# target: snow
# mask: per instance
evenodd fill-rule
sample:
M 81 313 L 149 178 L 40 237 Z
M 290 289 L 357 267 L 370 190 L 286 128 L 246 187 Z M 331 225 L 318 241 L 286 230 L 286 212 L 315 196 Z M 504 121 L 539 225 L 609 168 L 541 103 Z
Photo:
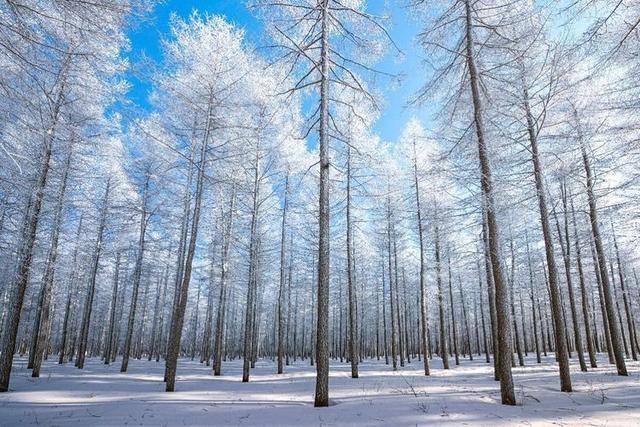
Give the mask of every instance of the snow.
M 210 368 L 189 360 L 180 360 L 176 393 L 166 393 L 162 382 L 164 362 L 131 360 L 128 374 L 119 373 L 119 362 L 106 367 L 97 359 L 88 360 L 84 370 L 78 370 L 71 364 L 60 366 L 51 359 L 44 364 L 41 379 L 31 378 L 24 358 L 16 358 L 10 392 L 0 394 L 0 425 L 92 426 L 139 425 L 173 426 L 178 425 L 340 426 L 346 425 L 387 426 L 444 425 L 568 425 L 621 426 L 640 425 L 640 363 L 628 361 L 629 377 L 619 377 L 601 354 L 598 368 L 586 373 L 580 372 L 575 355 L 571 362 L 574 393 L 561 393 L 554 359 L 550 354 L 540 366 L 529 356 L 525 368 L 514 368 L 514 378 L 519 405 L 514 407 L 500 405 L 499 384 L 492 379 L 492 366 L 481 358 L 473 361 L 461 360 L 461 365 L 444 372 L 438 359 L 432 360 L 432 376 L 421 376 L 422 363 L 416 360 L 395 373 L 381 361 L 365 361 L 360 366 L 360 379 L 351 379 L 349 365 L 332 362 L 330 384 L 331 407 L 313 408 L 314 370 L 305 360 L 285 368 L 287 374 L 275 375 L 275 365 L 269 360 L 260 360 L 252 373 L 250 383 L 241 383 L 241 360 L 225 362 L 222 377 L 213 377 Z

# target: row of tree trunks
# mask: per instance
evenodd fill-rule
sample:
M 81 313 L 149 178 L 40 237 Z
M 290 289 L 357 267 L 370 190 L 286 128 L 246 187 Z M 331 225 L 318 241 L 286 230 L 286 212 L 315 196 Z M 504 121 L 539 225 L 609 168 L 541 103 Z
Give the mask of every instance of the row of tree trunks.
M 11 287 L 10 305 L 3 326 L 5 330 L 3 334 L 2 353 L 0 357 L 0 392 L 8 392 L 12 365 L 16 346 L 16 341 L 22 308 L 24 303 L 24 297 L 30 273 L 36 236 L 42 208 L 45 190 L 51 166 L 52 147 L 60 117 L 60 113 L 65 99 L 65 85 L 68 67 L 71 58 L 68 56 L 62 65 L 60 75 L 60 85 L 55 92 L 54 101 L 51 109 L 50 124 L 44 135 L 38 175 L 27 204 L 25 219 L 22 231 L 22 244 L 19 251 L 18 266 Z
M 73 140 L 71 141 L 65 162 L 56 204 L 53 223 L 53 228 L 43 281 L 41 295 L 40 314 L 39 323 L 35 323 L 34 332 L 36 345 L 33 349 L 33 366 L 32 377 L 36 378 L 39 377 L 43 358 L 46 351 L 46 345 L 49 339 L 49 333 L 51 325 L 51 303 L 54 281 L 55 269 L 58 252 L 58 244 L 61 226 L 63 219 L 63 212 L 64 202 L 71 165 Z
M 220 274 L 218 304 L 218 309 L 216 317 L 216 334 L 214 342 L 214 353 L 213 370 L 215 376 L 220 376 L 222 371 L 223 345 L 225 326 L 225 315 L 227 311 L 227 300 L 229 291 L 227 289 L 228 255 L 230 247 L 234 216 L 235 201 L 236 199 L 235 186 L 233 186 L 229 205 L 230 207 L 226 219 L 223 211 L 222 214 L 224 227 L 223 228 L 222 244 L 220 262 Z

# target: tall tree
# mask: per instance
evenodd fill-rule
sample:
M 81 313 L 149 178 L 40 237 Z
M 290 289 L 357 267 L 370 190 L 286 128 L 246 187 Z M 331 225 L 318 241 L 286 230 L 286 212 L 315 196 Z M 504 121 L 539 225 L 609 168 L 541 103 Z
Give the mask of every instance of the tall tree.
M 307 134 L 316 128 L 318 133 L 319 174 L 318 213 L 318 252 L 316 340 L 316 376 L 315 407 L 325 407 L 329 405 L 329 313 L 330 259 L 330 185 L 329 181 L 330 163 L 329 146 L 331 139 L 342 140 L 342 133 L 332 119 L 332 111 L 337 103 L 331 94 L 337 90 L 350 90 L 364 95 L 368 102 L 375 103 L 375 99 L 366 88 L 364 77 L 357 74 L 356 70 L 371 74 L 372 69 L 362 57 L 372 57 L 380 53 L 380 38 L 388 37 L 383 25 L 378 18 L 368 12 L 365 3 L 359 2 L 346 3 L 336 0 L 286 0 L 275 3 L 268 0 L 258 0 L 251 3 L 263 10 L 263 16 L 282 53 L 281 60 L 289 63 L 288 69 L 300 76 L 287 93 L 292 94 L 303 90 L 314 89 L 314 103 L 317 107 L 309 118 Z
M 606 258 L 602 241 L 598 219 L 598 214 L 596 200 L 594 193 L 594 187 L 595 183 L 592 175 L 591 164 L 587 151 L 577 111 L 574 107 L 574 117 L 577 133 L 576 135 L 579 143 L 582 157 L 583 165 L 586 175 L 586 188 L 589 207 L 589 214 L 593 238 L 595 246 L 595 252 L 597 256 L 598 265 L 608 320 L 609 332 L 611 339 L 612 349 L 618 374 L 622 376 L 627 376 L 626 364 L 622 352 L 622 346 L 619 327 L 614 314 L 614 304 L 611 287 L 606 267 Z

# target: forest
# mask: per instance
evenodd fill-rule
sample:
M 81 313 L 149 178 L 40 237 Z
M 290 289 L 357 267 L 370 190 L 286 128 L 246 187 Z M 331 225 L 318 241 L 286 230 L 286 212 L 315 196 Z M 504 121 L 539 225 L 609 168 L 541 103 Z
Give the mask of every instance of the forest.
M 640 0 L 267 0 L 190 2 L 187 11 L 174 0 L 0 0 L 0 425 L 445 425 L 636 425 L 640 423 L 640 279 L 640 210 Z M 149 27 L 158 54 L 137 54 L 135 33 Z M 379 130 L 391 123 L 400 130 L 392 139 Z M 166 32 L 153 22 L 166 18 Z M 388 111 L 400 103 L 403 114 Z M 239 22 L 227 14 L 238 9 Z

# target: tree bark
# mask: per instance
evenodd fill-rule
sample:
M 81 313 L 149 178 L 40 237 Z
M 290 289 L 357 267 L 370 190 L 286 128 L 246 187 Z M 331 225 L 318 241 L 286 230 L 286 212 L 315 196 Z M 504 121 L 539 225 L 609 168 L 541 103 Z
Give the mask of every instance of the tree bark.
M 482 329 L 483 339 L 483 344 L 485 355 L 486 363 L 490 363 L 489 349 L 485 318 L 484 311 L 484 302 L 482 284 L 482 272 L 479 260 L 477 263 L 478 281 L 479 287 L 480 309 L 480 313 Z
M 161 281 L 160 279 L 156 288 L 156 297 L 154 306 L 153 325 L 152 323 L 151 340 L 147 360 L 151 361 L 155 354 L 158 346 L 158 336 L 162 336 L 162 333 L 158 334 L 159 325 L 162 321 L 162 317 L 161 312 L 164 307 L 164 293 L 165 295 L 168 280 L 169 268 L 168 263 L 165 268 L 164 276 Z
M 572 389 L 567 352 L 567 344 L 565 340 L 565 329 L 563 323 L 562 308 L 560 298 L 560 292 L 557 277 L 557 273 L 550 222 L 548 216 L 548 212 L 542 171 L 539 158 L 537 136 L 533 117 L 530 110 L 528 89 L 524 77 L 524 69 L 522 70 L 523 100 L 527 123 L 527 128 L 531 152 L 542 229 L 545 245 L 545 250 L 548 272 L 548 277 L 553 324 L 555 328 L 556 355 L 559 366 L 561 391 L 571 393 Z
M 534 340 L 536 355 L 536 359 L 537 363 L 541 363 L 541 356 L 538 335 L 538 327 L 536 317 L 536 302 L 534 294 L 534 274 L 529 245 L 528 232 L 526 235 L 526 244 L 527 258 L 529 274 L 530 296 L 531 303 L 532 309 L 532 319 L 534 334 Z M 544 343 L 544 337 L 543 340 Z
M 67 338 L 70 325 L 72 303 L 73 303 L 76 285 L 77 265 L 77 261 L 80 243 L 80 234 L 82 229 L 83 219 L 82 214 L 79 220 L 75 238 L 76 245 L 75 246 L 72 259 L 72 272 L 69 280 L 67 300 L 66 304 L 62 330 L 59 359 L 58 363 L 62 364 L 66 362 Z
M 420 288 L 420 303 L 419 307 L 420 311 L 420 331 L 419 340 L 421 344 L 421 350 L 423 357 L 424 372 L 426 376 L 430 375 L 430 371 L 428 355 L 427 342 L 428 319 L 427 314 L 425 276 L 426 275 L 424 233 L 422 222 L 422 218 L 420 194 L 420 189 L 418 177 L 416 143 L 414 139 L 413 144 L 413 156 L 414 178 L 416 205 L 417 221 L 420 250 L 420 270 L 419 274 Z
M 387 198 L 387 242 L 388 264 L 389 282 L 391 327 L 391 343 L 392 365 L 394 371 L 397 370 L 397 349 L 396 345 L 397 341 L 396 317 L 396 312 L 394 300 L 394 283 L 392 271 L 392 265 L 393 259 L 391 247 L 391 242 L 392 238 L 391 231 L 391 206 L 390 195 Z
M 589 321 L 589 303 L 586 289 L 584 273 L 582 262 L 582 258 L 575 211 L 572 198 L 571 199 L 571 209 L 576 257 L 579 282 L 581 293 L 581 301 L 587 346 L 589 357 L 590 365 L 593 369 L 597 367 L 597 363 L 593 340 L 591 332 L 591 327 Z
M 512 319 L 513 329 L 515 334 L 513 338 L 515 343 L 516 351 L 518 358 L 519 366 L 524 366 L 524 359 L 520 341 L 520 336 L 515 309 L 515 298 L 514 294 L 515 282 L 515 261 L 516 257 L 513 242 L 513 238 L 511 235 L 510 241 L 511 263 L 511 272 L 509 281 L 510 297 L 510 302 Z M 511 364 L 514 366 L 514 363 Z
M 218 309 L 216 317 L 216 333 L 214 345 L 214 362 L 213 364 L 214 376 L 221 376 L 223 342 L 225 325 L 226 301 L 226 286 L 228 263 L 228 255 L 232 234 L 236 195 L 235 185 L 233 186 L 229 206 L 229 216 L 223 232 L 223 239 L 221 253 L 220 276 L 220 285 L 218 301 Z
M 115 267 L 115 272 L 113 280 L 113 286 L 111 302 L 110 318 L 106 340 L 106 345 L 104 355 L 104 364 L 110 364 L 112 352 L 117 352 L 112 348 L 115 326 L 115 320 L 117 308 L 117 302 L 119 279 L 120 264 L 121 254 L 119 249 L 116 254 Z
M 639 360 L 636 352 L 635 333 L 633 318 L 632 316 L 625 286 L 625 281 L 616 235 L 612 225 L 612 230 L 614 241 L 614 245 L 616 253 L 616 258 L 618 266 L 619 280 L 620 282 L 627 323 L 630 339 L 630 343 L 632 358 L 635 361 Z
M 46 350 L 46 344 L 49 339 L 49 332 L 51 324 L 51 303 L 55 272 L 55 268 L 58 254 L 58 244 L 61 226 L 63 219 L 63 213 L 64 201 L 71 164 L 73 143 L 72 141 L 66 158 L 55 210 L 53 224 L 53 229 L 43 282 L 41 305 L 40 309 L 41 311 L 40 323 L 37 329 L 37 334 L 33 364 L 32 377 L 36 378 L 39 377 L 43 356 Z
M 319 205 L 318 280 L 317 298 L 318 312 L 317 316 L 316 367 L 315 407 L 327 407 L 329 403 L 329 297 L 330 275 L 330 224 L 329 177 L 329 113 L 328 109 L 329 95 L 329 33 L 330 29 L 329 18 L 329 0 L 321 0 L 319 7 L 321 18 L 320 83 L 319 153 L 320 161 Z
M 615 364 L 614 354 L 611 340 L 609 323 L 609 319 L 607 311 L 606 304 L 603 292 L 601 275 L 599 265 L 594 246 L 593 239 L 591 239 L 590 246 L 591 253 L 594 270 L 598 287 L 598 292 L 602 317 L 603 319 L 603 326 L 609 361 L 610 364 Z
M 435 230 L 435 262 L 437 286 L 439 311 L 440 335 L 439 351 L 443 362 L 443 369 L 449 369 L 449 365 L 446 334 L 445 317 L 444 296 L 444 292 L 442 284 L 441 271 L 441 267 L 439 226 L 436 223 Z
M 449 293 L 450 307 L 450 311 L 452 326 L 453 346 L 455 361 L 455 366 L 459 365 L 458 337 L 457 332 L 457 326 L 455 314 L 455 309 L 453 297 L 452 283 L 452 279 L 451 262 L 450 253 L 447 254 L 448 268 L 448 283 Z
M 12 295 L 5 320 L 2 348 L 0 356 L 0 392 L 8 392 L 11 371 L 21 313 L 24 300 L 24 296 L 30 273 L 36 237 L 47 180 L 50 169 L 50 161 L 54 137 L 60 111 L 64 98 L 64 77 L 57 95 L 57 99 L 53 107 L 51 127 L 45 133 L 44 144 L 43 144 L 37 181 L 33 189 L 32 203 L 27 215 L 24 230 L 24 241 L 20 250 L 19 261 L 14 280 L 11 287 Z
M 556 215 L 556 222 L 558 235 L 561 245 L 561 251 L 564 262 L 567 287 L 573 326 L 575 344 L 581 371 L 586 372 L 587 368 L 583 352 L 582 338 L 580 331 L 571 275 L 570 246 L 568 220 L 568 208 L 566 191 L 566 187 L 563 182 L 561 195 L 564 211 L 564 232 L 561 228 Z
M 135 322 L 135 318 L 139 289 L 144 258 L 146 229 L 148 224 L 147 211 L 147 203 L 150 175 L 150 171 L 145 171 L 145 179 L 143 187 L 142 204 L 142 208 L 139 228 L 138 249 L 134 271 L 133 284 L 127 330 L 126 334 L 121 367 L 120 372 L 127 372 L 132 342 L 133 330 Z
M 252 360 L 255 323 L 254 323 L 256 303 L 257 285 L 257 235 L 259 196 L 259 148 L 256 148 L 254 163 L 253 191 L 252 192 L 253 203 L 251 213 L 249 249 L 249 278 L 247 291 L 245 317 L 244 336 L 243 371 L 242 382 L 248 382 L 250 375 L 250 365 Z
M 577 111 L 574 110 L 574 116 L 577 123 L 578 121 L 578 138 L 581 148 L 582 158 L 587 180 L 587 194 L 589 206 L 589 212 L 591 225 L 600 272 L 600 276 L 609 325 L 609 329 L 614 357 L 618 374 L 622 376 L 628 376 L 622 349 L 620 338 L 620 331 L 614 315 L 614 306 L 611 288 L 606 268 L 606 260 L 599 228 L 597 213 L 596 201 L 593 190 L 594 184 L 594 180 L 592 174 L 592 170 L 579 124 L 577 115 Z
M 500 370 L 499 366 L 500 360 L 498 356 L 498 332 L 496 307 L 495 290 L 493 278 L 493 273 L 491 265 L 490 250 L 489 245 L 487 228 L 486 209 L 482 212 L 482 242 L 483 246 L 485 270 L 487 287 L 487 293 L 489 305 L 490 318 L 492 351 L 494 356 L 494 380 L 498 381 L 500 380 L 499 376 Z
M 382 276 L 382 307 L 383 317 L 383 340 L 384 348 L 385 364 L 387 365 L 389 364 L 388 345 L 387 326 L 386 303 L 385 275 L 385 271 L 384 260 L 382 260 L 381 270 Z
M 284 318 L 283 313 L 285 278 L 285 265 L 286 259 L 285 255 L 286 241 L 286 223 L 288 206 L 289 186 L 289 173 L 288 170 L 285 179 L 284 201 L 283 206 L 281 230 L 280 255 L 280 278 L 278 294 L 278 300 L 277 323 L 278 330 L 277 367 L 277 374 L 283 374 L 284 343 Z
M 351 378 L 358 378 L 358 358 L 356 354 L 356 331 L 356 327 L 355 290 L 353 280 L 353 263 L 352 259 L 351 216 L 351 148 L 347 147 L 347 172 L 346 217 L 346 245 L 348 294 L 349 304 L 349 356 L 351 368 Z
M 175 305 L 174 318 L 168 344 L 166 363 L 166 392 L 173 392 L 175 389 L 175 381 L 177 365 L 177 361 L 179 353 L 185 312 L 192 269 L 193 260 L 195 253 L 204 184 L 204 178 L 206 166 L 208 141 L 210 135 L 212 116 L 212 104 L 213 100 L 210 99 L 208 109 L 204 136 L 201 149 L 200 158 L 200 166 L 198 172 L 196 183 L 196 190 L 193 215 L 191 223 L 191 233 L 184 266 L 184 273 L 179 291 L 176 296 L 178 300 Z
M 93 261 L 85 302 L 81 327 L 81 331 L 79 335 L 78 354 L 76 360 L 76 365 L 79 369 L 83 369 L 87 350 L 88 336 L 95 290 L 97 274 L 99 267 L 99 261 L 102 251 L 104 232 L 109 205 L 109 198 L 111 187 L 111 176 L 107 180 L 100 216 L 100 221 L 97 232 L 97 236 L 93 256 Z
M 501 400 L 503 404 L 515 405 L 516 401 L 510 364 L 512 341 L 511 335 L 508 290 L 503 277 L 502 264 L 500 257 L 498 224 L 495 214 L 495 205 L 492 185 L 492 178 L 484 132 L 482 105 L 479 84 L 479 75 L 475 61 L 472 12 L 470 0 L 465 0 L 465 23 L 466 57 L 469 74 L 474 113 L 474 119 L 478 148 L 484 208 L 486 210 L 488 237 L 496 296 L 496 306 L 498 335 L 498 354 L 501 359 L 499 365 L 500 371 L 499 376 L 501 384 Z

